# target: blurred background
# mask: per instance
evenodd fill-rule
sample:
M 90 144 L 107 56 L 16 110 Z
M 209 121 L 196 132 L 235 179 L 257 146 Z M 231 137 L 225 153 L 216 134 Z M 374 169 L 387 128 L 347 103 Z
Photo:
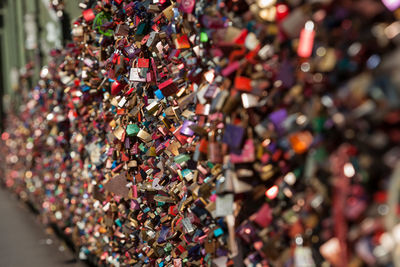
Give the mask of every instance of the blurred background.
M 39 77 L 39 72 L 43 65 L 46 65 L 47 59 L 51 49 L 60 48 L 71 40 L 71 22 L 81 14 L 81 10 L 78 5 L 78 1 L 46 0 L 0 0 L 0 95 L 0 118 L 3 123 L 4 121 L 4 115 L 6 111 L 18 108 L 21 94 L 25 93 L 36 84 Z M 2 131 L 5 123 L 0 124 Z
M 71 40 L 71 24 L 73 19 L 79 16 L 81 12 L 76 1 L 71 1 L 67 4 L 60 0 L 0 0 L 0 128 L 3 132 L 5 125 L 5 114 L 17 113 L 23 97 L 38 82 L 40 69 L 46 64 L 51 50 L 61 48 Z M 43 225 L 41 220 L 36 215 L 38 211 L 33 207 L 19 201 L 12 193 L 0 187 L 0 211 L 3 217 L 0 221 L 0 266 L 10 267 L 17 266 L 85 266 L 78 262 L 66 243 L 56 235 L 57 229 Z

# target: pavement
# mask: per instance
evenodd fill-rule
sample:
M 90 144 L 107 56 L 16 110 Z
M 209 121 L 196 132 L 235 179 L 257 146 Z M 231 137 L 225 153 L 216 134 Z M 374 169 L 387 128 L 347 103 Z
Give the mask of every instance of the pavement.
M 85 267 L 85 264 L 77 260 L 73 254 L 64 243 L 48 230 L 40 222 L 35 214 L 28 209 L 29 208 L 8 191 L 0 186 L 0 267 L 81 267 Z

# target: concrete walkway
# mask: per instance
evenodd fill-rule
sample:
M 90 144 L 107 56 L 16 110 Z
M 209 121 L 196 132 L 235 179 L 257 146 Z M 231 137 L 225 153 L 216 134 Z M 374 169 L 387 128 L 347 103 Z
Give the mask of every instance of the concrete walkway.
M 0 267 L 56 267 L 60 266 L 77 267 L 82 267 L 86 266 L 84 263 L 76 261 L 71 251 L 53 234 L 46 233 L 45 228 L 37 219 L 31 211 L 12 194 L 0 186 Z

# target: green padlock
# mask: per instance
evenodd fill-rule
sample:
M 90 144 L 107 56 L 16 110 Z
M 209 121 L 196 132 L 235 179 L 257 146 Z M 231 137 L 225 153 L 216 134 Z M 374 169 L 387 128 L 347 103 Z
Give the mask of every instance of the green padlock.
M 189 156 L 186 154 L 181 154 L 179 155 L 174 157 L 174 159 L 175 163 L 180 164 L 189 160 L 190 160 L 190 156 Z
M 126 132 L 128 136 L 130 136 L 137 135 L 137 134 L 140 130 L 140 128 L 135 124 L 129 124 L 126 129 Z
M 149 30 L 149 26 L 148 22 L 143 21 L 142 23 L 141 21 L 137 27 L 136 32 L 135 34 L 138 35 L 145 35 L 147 34 Z

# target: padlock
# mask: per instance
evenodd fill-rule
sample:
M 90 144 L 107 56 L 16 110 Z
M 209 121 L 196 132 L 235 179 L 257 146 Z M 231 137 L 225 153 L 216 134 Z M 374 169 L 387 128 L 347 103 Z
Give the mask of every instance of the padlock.
M 142 77 L 141 75 L 141 71 L 142 71 L 138 66 L 137 68 L 137 63 L 138 59 L 135 59 L 133 63 L 133 65 L 130 70 L 130 72 L 129 81 L 142 82 L 146 82 L 146 76 Z

